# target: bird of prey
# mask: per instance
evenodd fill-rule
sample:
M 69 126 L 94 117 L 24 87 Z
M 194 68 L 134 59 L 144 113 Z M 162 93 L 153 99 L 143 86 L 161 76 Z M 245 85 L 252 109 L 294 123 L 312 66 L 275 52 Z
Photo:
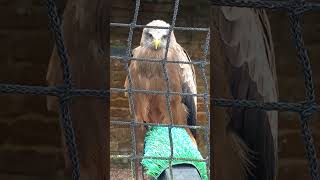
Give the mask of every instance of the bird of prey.
M 214 46 L 211 50 L 211 55 L 214 55 L 212 66 L 213 68 L 213 88 L 214 96 L 222 97 L 227 97 L 231 99 L 254 100 L 261 102 L 277 102 L 278 98 L 278 89 L 275 62 L 275 56 L 273 46 L 270 24 L 265 10 L 248 8 L 226 7 L 217 7 L 212 9 L 212 25 L 211 31 L 215 36 Z M 231 179 L 250 180 L 275 180 L 277 176 L 277 126 L 278 120 L 276 111 L 264 111 L 260 109 L 252 109 L 235 107 L 219 114 L 223 110 L 218 110 L 214 111 L 216 121 L 213 121 L 213 137 L 220 140 L 214 142 L 214 165 L 216 172 L 216 179 L 223 179 L 227 180 Z M 237 171 L 237 169 L 245 169 L 245 173 Z
M 169 45 L 167 57 L 167 61 L 173 61 L 190 62 L 190 59 L 187 53 L 177 42 L 173 31 L 169 35 L 169 29 L 158 29 L 150 27 L 145 27 L 143 30 L 140 45 L 132 51 L 133 57 L 135 58 L 152 59 L 158 59 L 160 62 L 140 61 L 131 61 L 130 68 L 133 89 L 161 91 L 166 92 L 167 86 L 164 76 L 164 70 L 160 59 L 164 59 L 166 47 L 169 37 Z M 133 97 L 135 108 L 135 117 L 137 121 L 153 123 L 170 124 L 171 121 L 167 107 L 165 94 L 149 94 L 134 92 Z M 170 92 L 189 93 L 197 94 L 195 72 L 192 64 L 168 63 L 166 64 L 168 76 Z M 192 96 L 170 95 L 170 103 L 173 123 L 183 125 L 196 125 L 197 107 L 197 96 Z M 161 20 L 154 20 L 146 25 L 148 26 L 169 27 L 169 24 Z M 195 144 L 195 132 L 187 129 L 188 133 Z M 124 85 L 127 90 L 129 87 L 129 82 L 127 77 Z M 145 131 L 144 127 L 140 130 Z

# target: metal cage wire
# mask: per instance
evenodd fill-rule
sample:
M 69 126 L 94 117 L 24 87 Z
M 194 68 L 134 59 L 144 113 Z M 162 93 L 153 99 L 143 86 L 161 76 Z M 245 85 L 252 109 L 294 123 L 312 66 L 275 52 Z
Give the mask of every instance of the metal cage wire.
M 298 112 L 300 115 L 301 132 L 304 138 L 305 148 L 310 174 L 312 180 L 320 180 L 319 172 L 315 148 L 309 125 L 310 118 L 313 113 L 320 110 L 320 106 L 316 103 L 315 98 L 314 87 L 309 57 L 304 45 L 300 20 L 301 16 L 308 11 L 316 11 L 320 10 L 320 3 L 312 2 L 306 2 L 302 0 L 281 1 L 257 0 L 246 1 L 240 0 L 211 0 L 212 5 L 257 8 L 286 11 L 289 15 L 292 34 L 299 56 L 299 61 L 303 68 L 305 82 L 306 96 L 305 101 L 296 103 L 276 102 L 263 102 L 244 100 L 232 100 L 210 97 L 210 101 L 213 106 L 224 107 L 233 107 L 256 108 L 268 111 L 273 110 Z M 202 94 L 193 94 L 174 92 L 169 92 L 167 83 L 167 92 L 138 90 L 130 88 L 126 90 L 124 89 L 111 88 L 110 90 L 88 89 L 76 89 L 72 87 L 71 80 L 71 75 L 66 48 L 65 49 L 61 28 L 61 23 L 57 13 L 56 5 L 54 0 L 46 0 L 51 28 L 55 36 L 55 42 L 57 46 L 58 53 L 63 71 L 63 85 L 54 87 L 38 86 L 31 86 L 15 84 L 0 84 L 0 94 L 46 95 L 55 96 L 59 97 L 62 117 L 63 130 L 68 150 L 68 154 L 71 161 L 72 169 L 72 180 L 80 180 L 80 175 L 79 160 L 75 141 L 75 137 L 69 110 L 69 100 L 74 97 L 79 96 L 89 96 L 110 98 L 110 93 L 128 92 L 130 96 L 134 93 L 145 93 L 164 94 L 167 99 L 168 110 L 170 113 L 170 103 L 168 99 L 171 95 L 178 94 L 184 96 L 188 95 L 202 97 L 205 101 L 206 106 L 205 108 L 208 121 L 208 126 L 181 126 L 170 124 L 162 125 L 170 128 L 170 133 L 172 127 L 187 127 L 193 129 L 203 129 L 207 132 L 205 137 L 209 138 L 210 124 L 210 115 L 208 107 L 209 93 L 204 68 L 209 63 L 206 56 L 203 61 L 192 62 L 189 64 L 199 65 L 202 77 L 205 82 L 206 92 Z M 124 57 L 112 57 L 110 58 L 121 59 L 127 64 L 128 61 L 139 60 L 130 58 L 130 54 L 133 32 L 134 28 L 141 28 L 146 26 L 136 24 L 141 1 L 137 0 L 132 24 L 111 23 L 110 26 L 130 27 L 128 39 L 127 55 Z M 208 31 L 204 51 L 206 55 L 209 48 L 210 33 L 208 28 L 175 27 L 175 23 L 179 5 L 179 0 L 176 0 L 171 26 L 169 28 L 170 32 L 174 29 L 180 30 L 201 31 Z M 133 155 L 117 157 L 110 158 L 128 158 L 132 160 L 143 158 L 136 156 L 135 137 L 132 129 L 131 128 L 133 144 L 132 142 Z M 145 123 L 139 123 L 134 119 L 125 122 L 111 121 L 112 124 L 130 125 L 132 127 L 145 125 Z M 159 62 L 162 63 L 166 80 L 168 79 L 166 68 L 166 63 L 181 63 L 179 62 L 169 62 L 165 59 Z M 207 146 L 208 156 L 205 160 L 209 168 L 210 146 Z M 126 64 L 126 69 L 130 77 L 130 70 Z M 153 126 L 158 124 L 147 123 L 147 125 Z M 134 102 L 131 96 L 130 105 Z M 135 178 L 136 174 L 133 170 L 133 175 Z M 147 59 L 139 59 L 144 61 Z

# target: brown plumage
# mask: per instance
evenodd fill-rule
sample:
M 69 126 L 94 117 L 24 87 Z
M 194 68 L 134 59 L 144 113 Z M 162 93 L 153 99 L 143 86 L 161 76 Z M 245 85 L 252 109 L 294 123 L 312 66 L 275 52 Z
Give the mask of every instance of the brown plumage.
M 131 72 L 132 84 L 133 89 L 164 91 L 164 93 L 167 89 L 163 68 L 161 62 L 132 61 L 129 68 Z M 145 122 L 167 124 L 171 122 L 166 104 L 166 96 L 163 94 L 155 94 L 133 93 L 133 97 L 135 105 L 135 111 L 136 119 L 141 122 Z M 137 58 L 164 59 L 165 53 L 166 41 L 168 37 L 169 29 L 159 29 L 145 28 L 143 31 L 140 46 L 133 50 L 133 57 Z M 195 77 L 192 65 L 186 64 L 169 63 L 166 65 L 167 69 L 170 89 L 171 92 L 183 92 L 196 93 Z M 179 95 L 170 95 L 170 101 L 173 123 L 183 125 L 195 125 L 196 109 L 196 97 L 189 96 L 183 97 Z M 184 49 L 177 43 L 173 31 L 170 38 L 170 47 L 169 45 L 167 60 L 170 61 L 190 61 L 190 60 Z M 160 20 L 155 20 L 148 24 L 148 26 L 164 26 L 168 27 L 170 25 Z M 129 87 L 128 76 L 124 85 L 127 90 Z M 188 132 L 195 143 L 196 143 L 191 131 L 187 129 Z M 139 130 L 145 130 L 144 128 Z
M 275 61 L 270 24 L 266 12 L 263 10 L 246 8 L 228 7 L 216 7 L 212 9 L 212 19 L 211 31 L 216 38 L 213 42 L 214 48 L 211 49 L 213 75 L 213 92 L 215 97 L 227 97 L 231 99 L 241 99 L 254 100 L 262 102 L 276 102 L 278 98 L 277 78 L 276 74 Z M 277 176 L 277 126 L 278 120 L 276 111 L 265 111 L 258 109 L 251 109 L 235 107 L 224 111 L 220 109 L 213 111 L 216 121 L 213 121 L 213 137 L 220 140 L 213 142 L 215 160 L 214 164 L 216 172 L 215 177 L 217 179 L 263 180 L 275 180 Z

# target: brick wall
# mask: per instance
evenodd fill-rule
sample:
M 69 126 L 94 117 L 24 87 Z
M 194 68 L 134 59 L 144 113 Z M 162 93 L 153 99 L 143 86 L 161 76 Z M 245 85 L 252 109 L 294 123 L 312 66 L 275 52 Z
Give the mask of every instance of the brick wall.
M 47 112 L 45 104 L 45 96 L 1 95 L 0 98 L 0 180 L 17 180 L 64 179 L 62 174 L 64 167 L 63 156 L 61 151 L 60 132 L 57 115 Z M 0 83 L 14 83 L 32 85 L 46 85 L 45 79 L 48 62 L 53 44 L 50 32 L 48 26 L 47 9 L 41 0 L 28 1 L 14 0 L 1 0 L 0 6 Z
M 303 101 L 305 94 L 303 74 L 301 66 L 298 62 L 296 50 L 290 33 L 288 17 L 283 13 L 270 13 L 270 17 L 273 35 L 273 39 L 275 43 L 277 69 L 279 85 L 280 100 L 290 102 Z M 283 112 L 279 114 L 279 156 L 280 160 L 279 165 L 279 179 L 291 179 L 296 180 L 305 179 L 309 179 L 309 172 L 307 168 L 307 162 L 304 155 L 304 146 L 299 123 L 299 115 L 295 113 Z M 310 57 L 316 91 L 317 101 L 319 104 L 320 80 L 320 75 L 318 67 L 320 67 L 320 63 L 318 60 L 320 56 L 319 47 L 320 49 L 320 24 L 318 20 L 320 17 L 319 13 L 310 13 L 305 15 L 302 21 L 303 33 L 306 46 Z M 316 145 L 316 151 L 320 154 L 320 114 L 316 113 L 313 117 L 313 120 L 310 124 Z

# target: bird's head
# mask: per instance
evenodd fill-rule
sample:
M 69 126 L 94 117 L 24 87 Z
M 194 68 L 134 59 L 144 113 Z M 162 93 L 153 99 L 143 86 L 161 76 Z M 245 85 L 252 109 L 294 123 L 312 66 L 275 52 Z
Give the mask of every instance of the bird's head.
M 143 29 L 142 37 L 140 42 L 141 46 L 154 50 L 156 50 L 165 49 L 169 35 L 169 29 L 159 29 L 149 28 L 147 27 Z M 147 26 L 154 26 L 165 27 L 169 27 L 170 25 L 164 21 L 160 20 L 153 20 L 153 21 L 147 24 Z M 172 31 L 170 39 L 170 43 L 172 43 L 176 40 L 175 39 Z

